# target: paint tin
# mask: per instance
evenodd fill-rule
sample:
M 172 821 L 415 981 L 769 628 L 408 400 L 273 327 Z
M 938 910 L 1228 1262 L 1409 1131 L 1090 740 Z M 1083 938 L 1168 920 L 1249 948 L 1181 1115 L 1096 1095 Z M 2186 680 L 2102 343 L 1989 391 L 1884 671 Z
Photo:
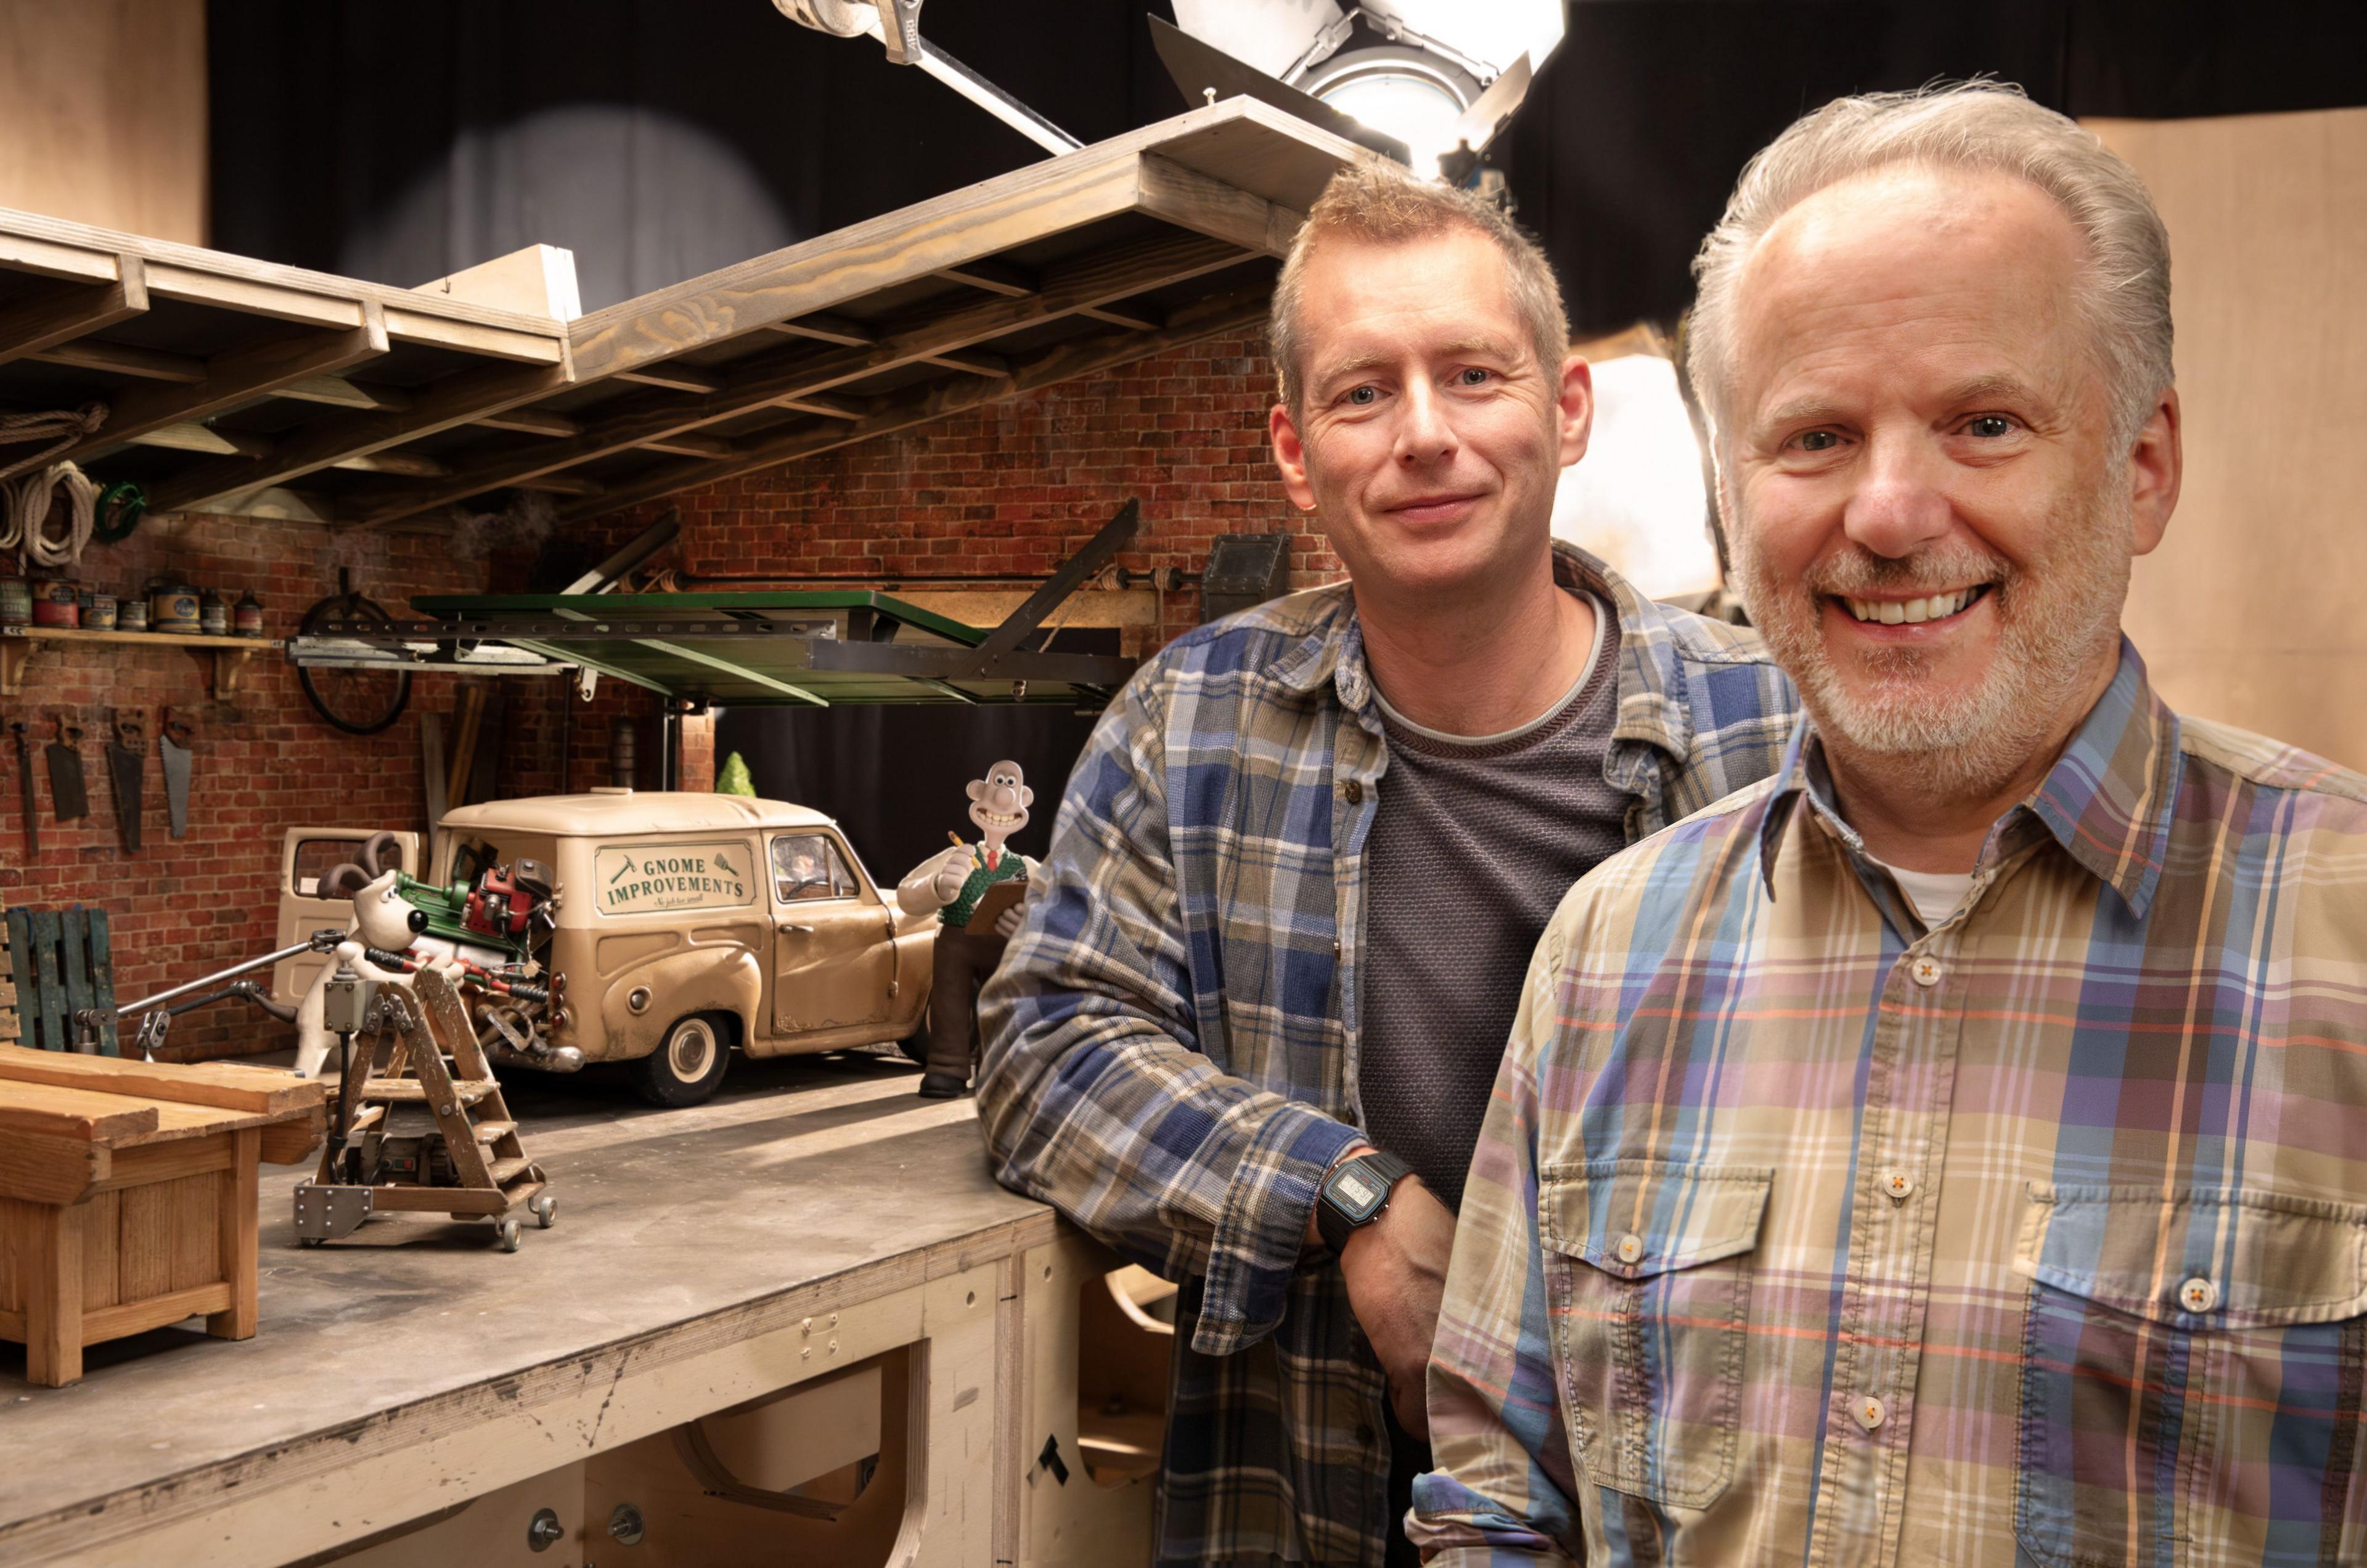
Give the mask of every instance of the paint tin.
M 203 636 L 227 636 L 229 628 L 229 606 L 219 592 L 208 592 L 201 600 L 199 630 Z
M 37 582 L 34 586 L 32 614 L 34 626 L 55 628 L 74 628 L 79 625 L 79 601 L 78 585 L 72 581 L 53 580 Z
M 13 576 L 0 576 L 0 626 L 19 627 L 30 625 L 32 617 L 32 601 L 30 586 L 24 578 Z
M 83 611 L 83 625 L 86 629 L 115 631 L 118 626 L 119 604 L 115 595 L 102 592 L 93 592 Z
M 149 604 L 143 597 L 132 596 L 120 601 L 118 612 L 118 629 L 122 631 L 143 632 L 149 629 Z
M 199 595 L 194 587 L 178 584 L 158 584 L 150 589 L 150 630 L 162 633 L 195 634 L 200 630 L 200 613 Z
M 232 632 L 238 637 L 261 638 L 264 635 L 264 607 L 250 589 L 232 608 Z

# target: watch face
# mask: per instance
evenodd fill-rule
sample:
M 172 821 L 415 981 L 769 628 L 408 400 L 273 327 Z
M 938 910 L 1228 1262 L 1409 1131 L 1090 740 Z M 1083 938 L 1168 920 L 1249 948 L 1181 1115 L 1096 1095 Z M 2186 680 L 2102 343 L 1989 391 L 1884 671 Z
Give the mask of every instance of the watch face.
M 1361 1222 L 1375 1211 L 1386 1195 L 1386 1190 L 1368 1179 L 1352 1163 L 1334 1175 L 1330 1189 L 1334 1201 L 1353 1221 Z

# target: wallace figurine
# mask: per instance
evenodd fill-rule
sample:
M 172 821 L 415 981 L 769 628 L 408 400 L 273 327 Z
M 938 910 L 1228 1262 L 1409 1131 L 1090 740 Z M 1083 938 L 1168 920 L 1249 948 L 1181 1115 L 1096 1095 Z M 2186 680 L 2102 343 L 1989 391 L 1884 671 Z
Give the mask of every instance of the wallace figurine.
M 1008 839 L 1026 825 L 1033 796 L 1018 763 L 995 761 L 984 778 L 968 783 L 969 818 L 982 834 L 978 845 L 965 844 L 956 836 L 954 846 L 917 865 L 898 886 L 898 903 L 910 915 L 936 911 L 942 923 L 935 939 L 924 1073 L 918 1092 L 924 1098 L 952 1098 L 966 1090 L 976 1051 L 975 1007 L 978 988 L 995 968 L 1021 916 L 1020 903 L 1013 901 L 983 930 L 971 929 L 982 903 L 991 903 L 989 890 L 1002 883 L 1022 882 L 1035 874 L 1036 862 L 1003 848 Z

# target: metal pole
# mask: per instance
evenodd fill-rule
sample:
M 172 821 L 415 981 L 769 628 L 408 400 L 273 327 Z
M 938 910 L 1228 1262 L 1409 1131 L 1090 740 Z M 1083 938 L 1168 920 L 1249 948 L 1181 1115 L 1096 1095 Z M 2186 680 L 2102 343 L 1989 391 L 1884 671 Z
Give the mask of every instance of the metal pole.
M 218 983 L 307 952 L 321 951 L 311 940 L 243 963 L 166 990 L 141 1001 L 120 1005 L 115 1010 L 119 1015 L 141 1014 Z M 341 941 L 344 932 L 337 933 Z

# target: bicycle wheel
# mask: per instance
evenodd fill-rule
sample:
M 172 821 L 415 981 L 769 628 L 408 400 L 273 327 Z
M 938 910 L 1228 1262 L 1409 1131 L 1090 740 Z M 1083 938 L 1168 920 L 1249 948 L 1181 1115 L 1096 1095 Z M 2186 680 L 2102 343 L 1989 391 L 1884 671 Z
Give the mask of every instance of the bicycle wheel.
M 330 726 L 354 736 L 377 734 L 392 725 L 405 709 L 411 688 L 412 673 L 402 669 L 312 667 L 299 665 L 299 682 L 317 715 Z M 334 618 L 391 624 L 392 619 L 381 607 L 357 593 L 331 595 L 312 604 L 300 623 L 300 635 L 311 635 L 323 622 Z

